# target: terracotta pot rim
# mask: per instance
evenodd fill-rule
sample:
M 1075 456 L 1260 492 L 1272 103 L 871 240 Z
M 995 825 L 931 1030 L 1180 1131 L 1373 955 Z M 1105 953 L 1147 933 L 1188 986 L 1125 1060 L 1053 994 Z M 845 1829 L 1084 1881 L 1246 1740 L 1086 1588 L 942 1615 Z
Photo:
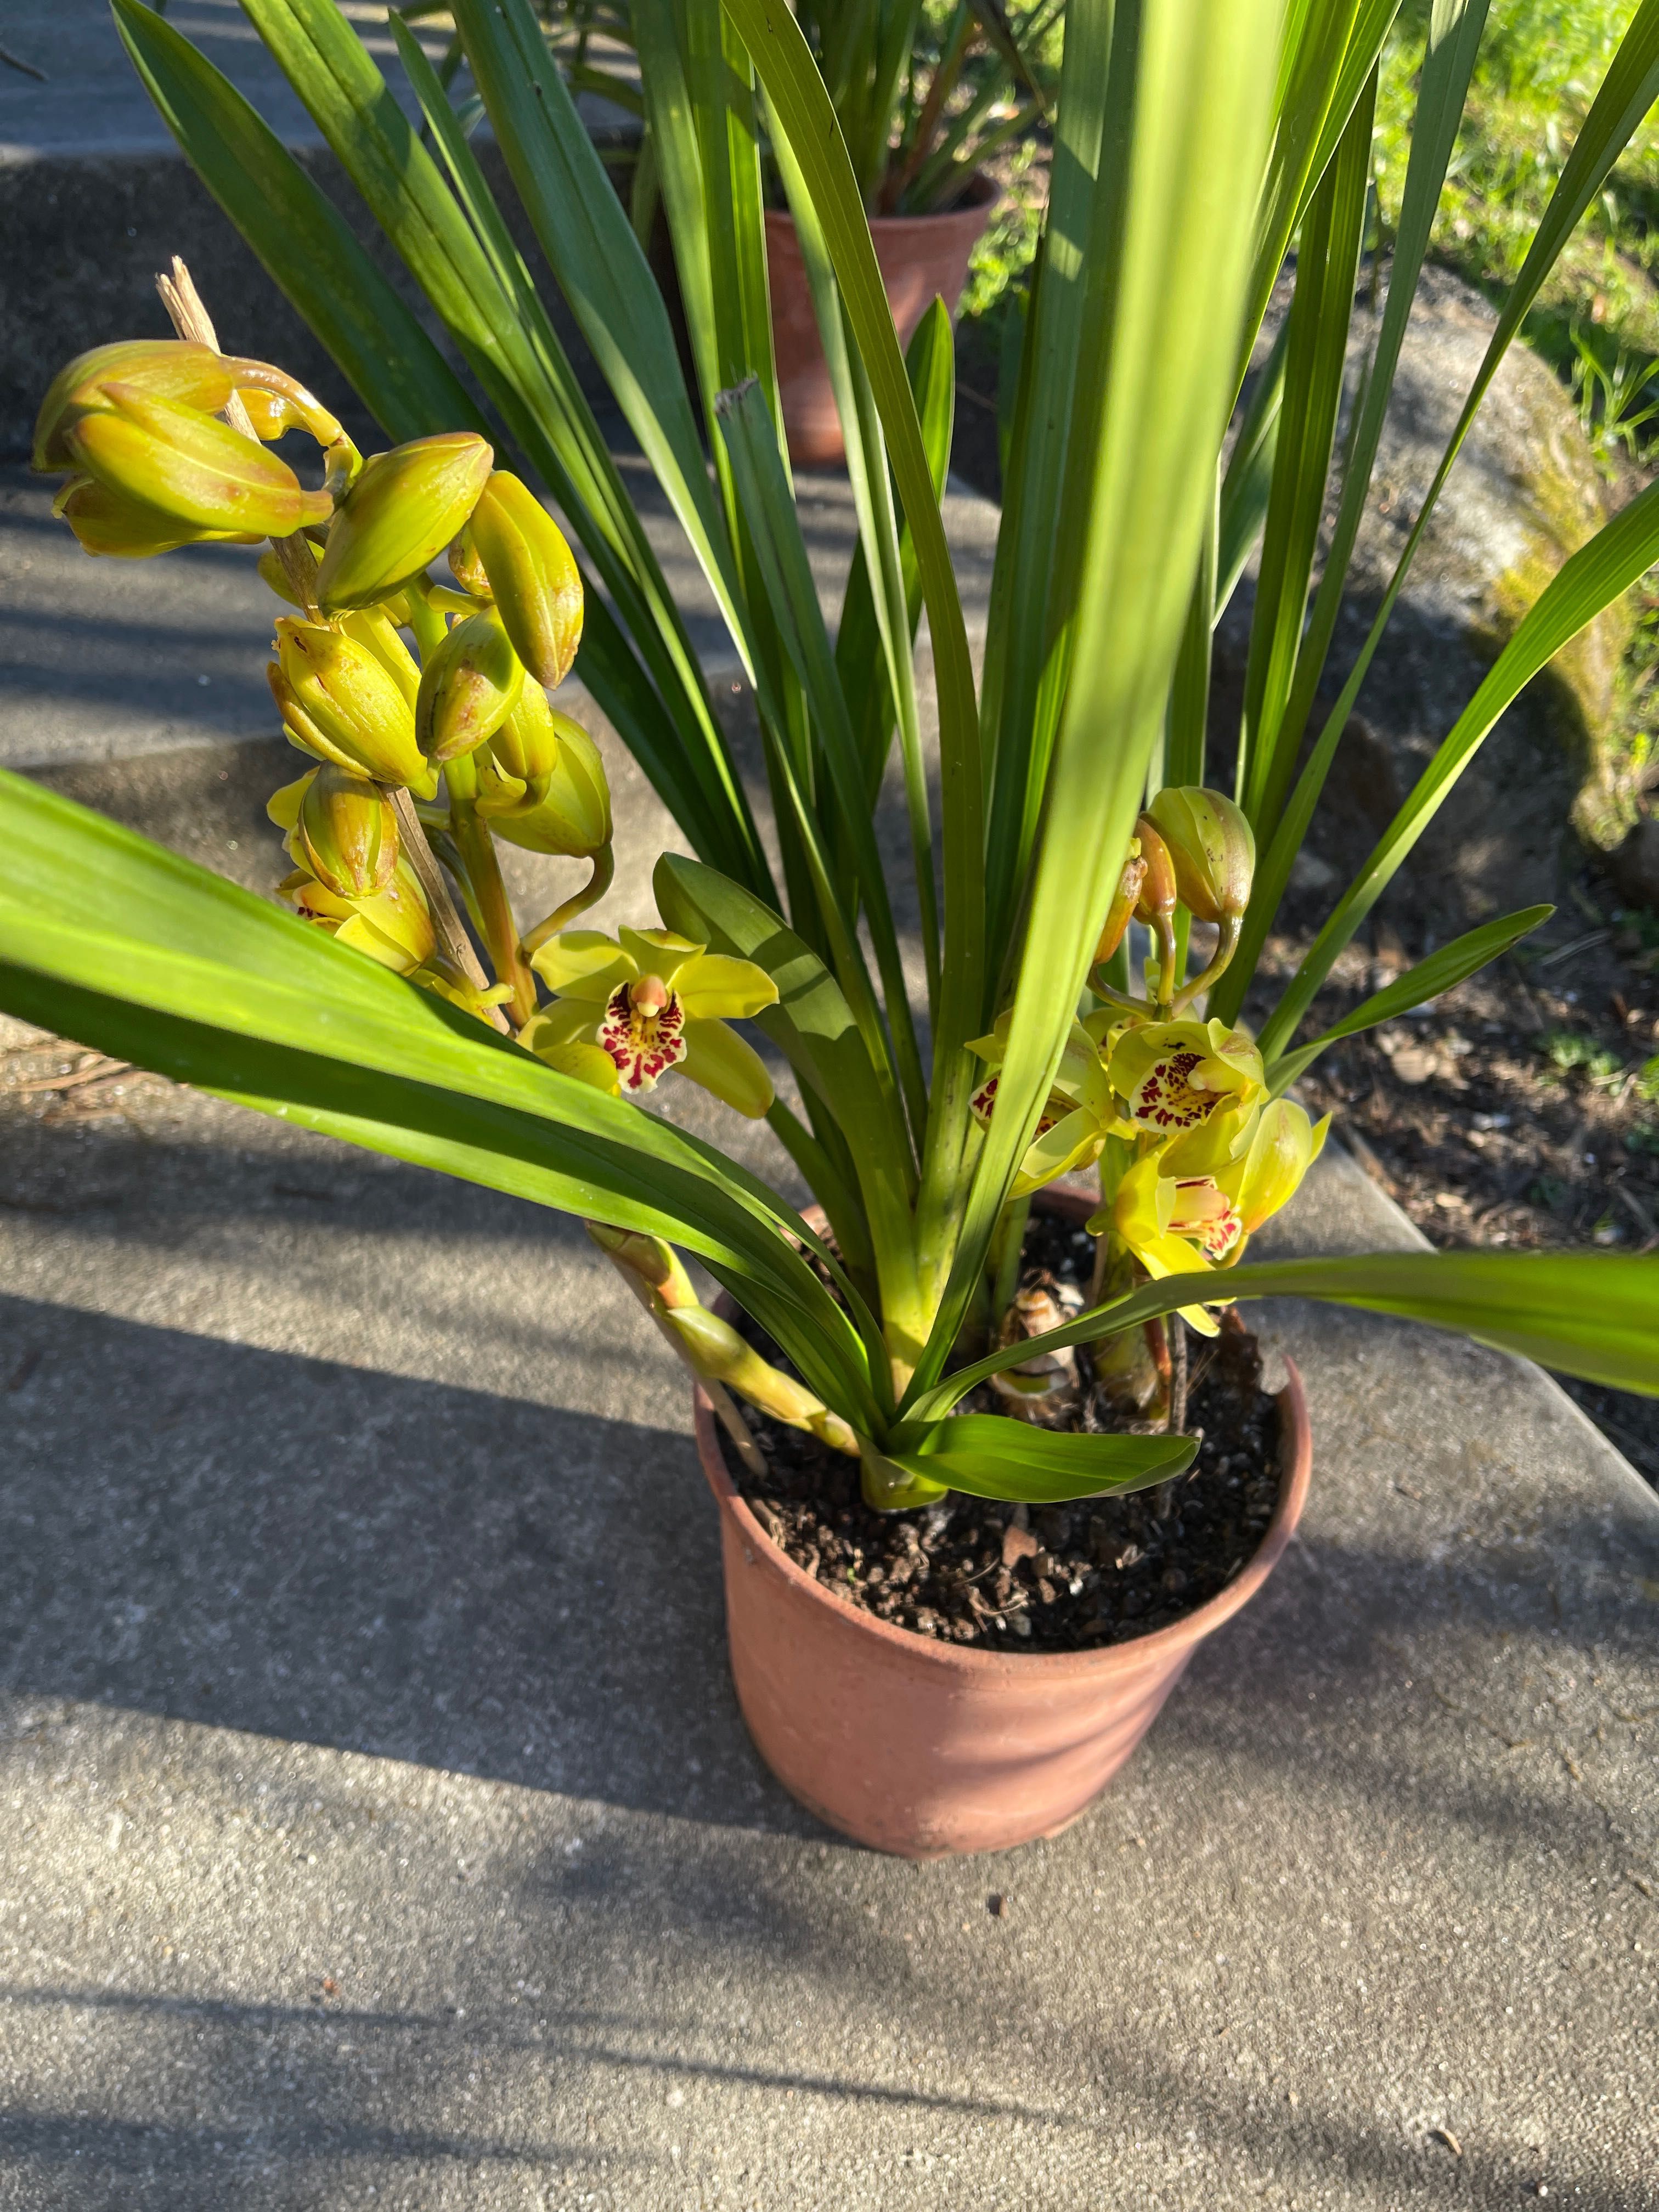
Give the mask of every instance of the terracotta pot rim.
M 903 1629 L 833 1595 L 795 1563 L 770 1537 L 749 1507 L 726 1467 L 708 1396 L 699 1383 L 694 1392 L 695 1433 L 703 1471 L 718 1503 L 730 1510 L 746 1539 L 761 1547 L 769 1565 L 817 1604 L 835 1608 L 848 1623 L 915 1662 L 957 1675 L 1013 1675 L 1026 1680 L 1139 1673 L 1149 1662 L 1197 1644 L 1242 1608 L 1263 1584 L 1289 1545 L 1307 1497 L 1311 1469 L 1311 1434 L 1303 1384 L 1295 1364 L 1286 1358 L 1286 1387 L 1275 1396 L 1282 1423 L 1279 1493 L 1273 1516 L 1256 1550 L 1225 1588 L 1182 1619 L 1142 1637 L 1091 1651 L 1032 1653 L 972 1650 Z M 723 1293 L 715 1308 L 729 1316 L 736 1308 Z
M 1002 197 L 1000 185 L 986 173 L 976 170 L 952 205 L 918 214 L 869 216 L 866 217 L 872 235 L 895 237 L 907 229 L 924 230 L 943 222 L 978 219 Z M 768 208 L 763 210 L 765 224 L 794 233 L 795 226 L 789 210 Z

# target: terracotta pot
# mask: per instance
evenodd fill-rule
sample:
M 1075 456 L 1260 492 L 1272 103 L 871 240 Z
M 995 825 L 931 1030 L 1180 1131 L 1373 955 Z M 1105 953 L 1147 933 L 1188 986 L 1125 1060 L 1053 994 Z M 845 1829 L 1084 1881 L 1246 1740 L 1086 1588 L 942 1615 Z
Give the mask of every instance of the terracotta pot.
M 1312 1443 L 1301 1378 L 1288 1362 L 1289 1380 L 1278 1399 L 1283 1444 L 1279 1504 L 1257 1552 L 1222 1592 L 1180 1622 L 1128 1643 L 1077 1654 L 1007 1655 L 938 1641 L 893 1626 L 835 1595 L 794 1564 L 767 1536 L 727 1474 L 707 1396 L 695 1393 L 696 1433 L 703 1470 L 720 1507 L 731 1667 L 741 1710 L 760 1755 L 790 1793 L 825 1823 L 874 1848 L 918 1859 L 1004 1849 L 1063 1830 L 1085 1809 L 1139 1744 L 1197 1648 L 1261 1589 L 1292 1537 L 1308 1492 Z
M 769 209 L 765 215 L 769 275 L 780 397 L 792 462 L 806 466 L 834 465 L 843 458 L 843 443 L 802 257 L 792 216 Z M 901 347 L 907 345 L 934 296 L 942 296 L 953 316 L 966 280 L 969 257 L 989 221 L 998 189 L 989 179 L 975 177 L 959 204 L 939 214 L 871 218 L 870 228 Z

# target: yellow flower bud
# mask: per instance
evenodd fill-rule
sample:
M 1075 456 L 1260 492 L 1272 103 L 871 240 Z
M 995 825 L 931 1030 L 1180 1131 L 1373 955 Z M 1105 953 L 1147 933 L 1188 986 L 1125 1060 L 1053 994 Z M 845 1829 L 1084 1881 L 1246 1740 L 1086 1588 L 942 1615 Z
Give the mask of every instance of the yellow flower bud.
M 319 577 L 319 605 L 328 612 L 367 606 L 384 599 L 422 571 L 465 524 L 489 474 L 494 455 L 489 442 L 473 433 L 459 432 L 416 440 L 367 460 L 331 523 Z
M 488 577 L 478 556 L 469 524 L 450 544 L 447 557 L 452 574 L 463 590 L 481 599 L 493 597 Z
M 159 511 L 196 529 L 254 537 L 283 537 L 331 512 L 326 493 L 307 493 L 287 463 L 213 416 L 192 407 L 152 396 L 135 386 L 112 382 L 103 388 L 104 404 L 80 415 L 63 434 L 62 443 L 73 465 L 119 497 Z
M 528 850 L 574 858 L 593 858 L 610 844 L 612 834 L 611 799 L 602 759 L 591 737 L 572 720 L 554 711 L 550 715 L 558 739 L 557 761 L 539 796 L 526 805 L 526 787 L 516 778 L 503 777 L 495 763 L 495 740 L 479 757 L 479 810 L 500 836 Z
M 278 663 L 267 668 L 271 687 L 293 740 L 318 757 L 377 781 L 431 791 L 431 774 L 416 744 L 414 714 L 400 686 L 368 647 L 331 628 L 283 617 L 276 621 Z
M 556 716 L 539 684 L 526 680 L 512 710 L 489 741 L 494 767 L 541 794 L 557 765 L 560 749 L 559 723 L 569 718 Z
M 302 796 L 294 834 L 298 848 L 295 855 L 328 889 L 343 896 L 363 897 L 384 891 L 392 880 L 398 854 L 396 811 L 383 787 L 330 763 L 312 773 Z
M 1144 866 L 1134 908 L 1137 917 L 1155 928 L 1171 921 L 1178 900 L 1177 880 L 1170 850 L 1156 826 L 1144 813 L 1137 821 L 1136 837 Z
M 81 416 L 102 406 L 105 384 L 116 381 L 213 415 L 227 405 L 234 384 L 229 363 L 210 348 L 191 341 L 145 339 L 109 343 L 77 356 L 61 370 L 48 390 L 37 416 L 31 463 L 36 471 L 49 472 L 77 465 L 65 444 L 66 434 Z
M 429 764 L 439 765 L 471 752 L 499 728 L 520 698 L 526 674 L 503 627 L 492 611 L 463 618 L 452 629 L 422 667 L 416 709 L 416 739 Z
M 261 543 L 259 537 L 249 538 L 233 532 L 198 530 L 151 507 L 112 493 L 88 477 L 71 478 L 53 501 L 53 514 L 68 521 L 82 548 L 91 555 L 137 558 L 154 556 L 187 544 L 224 541 L 245 543 Z
M 1199 787 L 1170 787 L 1159 793 L 1147 811 L 1168 844 L 1180 897 L 1197 920 L 1212 923 L 1237 922 L 1249 905 L 1255 856 L 1254 833 L 1241 810 L 1222 793 Z
M 435 948 L 435 934 L 423 893 L 410 864 L 400 854 L 387 887 L 380 892 L 362 896 L 343 896 L 311 877 L 303 868 L 289 877 L 278 889 L 306 918 L 314 921 L 348 945 L 399 974 L 410 975 L 432 959 Z
M 353 611 L 340 618 L 337 625 L 341 633 L 368 649 L 393 679 L 413 713 L 418 695 L 422 668 L 398 635 L 398 619 L 408 612 L 401 599 L 383 605 Z
M 583 586 L 571 551 L 561 532 L 527 487 L 512 473 L 498 471 L 490 477 L 472 514 L 470 528 L 472 551 L 483 567 L 502 621 L 521 662 L 546 689 L 555 689 L 568 672 L 580 639 L 583 615 Z M 471 574 L 471 560 L 464 555 L 465 572 Z
M 1147 872 L 1147 861 L 1141 857 L 1139 839 L 1132 840 L 1131 851 L 1120 876 L 1094 957 L 1094 964 L 1098 965 L 1109 960 L 1117 949 L 1137 905 Z

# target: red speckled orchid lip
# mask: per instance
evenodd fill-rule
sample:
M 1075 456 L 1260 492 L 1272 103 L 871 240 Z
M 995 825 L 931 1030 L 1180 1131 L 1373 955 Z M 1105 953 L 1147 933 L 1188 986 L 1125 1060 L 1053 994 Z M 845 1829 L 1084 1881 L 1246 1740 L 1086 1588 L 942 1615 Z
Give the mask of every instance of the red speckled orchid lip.
M 1219 1261 L 1243 1237 L 1243 1220 L 1236 1206 L 1209 1177 L 1178 1179 L 1176 1188 L 1178 1194 L 1170 1226 L 1173 1233 L 1195 1238 L 1208 1258 Z M 1203 1193 L 1205 1198 L 1197 1203 L 1183 1200 L 1180 1194 Z
M 1133 1118 L 1166 1130 L 1185 1130 L 1205 1120 L 1220 1101 L 1220 1092 L 1200 1091 L 1188 1080 L 1204 1056 L 1195 1050 L 1185 1048 L 1155 1063 L 1136 1089 L 1129 1103 Z
M 982 1127 L 989 1126 L 1000 1079 L 994 1073 L 970 1099 L 970 1111 Z M 1052 1130 L 1069 1109 L 1069 1103 L 1051 1095 L 1050 1099 L 1039 1120 L 1033 1135 L 1033 1143 Z
M 684 1011 L 678 995 L 670 992 L 657 1012 L 643 1014 L 633 1005 L 633 983 L 623 981 L 611 992 L 598 1030 L 597 1042 L 617 1067 L 622 1090 L 632 1095 L 649 1091 L 661 1077 L 686 1057 Z

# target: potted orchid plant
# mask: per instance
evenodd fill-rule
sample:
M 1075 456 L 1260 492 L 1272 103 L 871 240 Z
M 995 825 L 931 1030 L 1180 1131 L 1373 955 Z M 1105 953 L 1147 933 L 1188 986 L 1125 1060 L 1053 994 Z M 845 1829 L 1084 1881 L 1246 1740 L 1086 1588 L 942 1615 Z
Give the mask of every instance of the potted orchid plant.
M 939 512 L 951 414 L 951 349 L 942 305 L 902 352 L 879 276 L 860 188 L 826 83 L 780 0 L 672 0 L 679 36 L 644 59 L 696 367 L 690 392 L 648 270 L 526 0 L 458 0 L 458 32 L 530 222 L 711 586 L 750 678 L 776 860 L 716 716 L 683 616 L 441 85 L 393 20 L 430 155 L 333 0 L 243 0 L 252 21 L 421 289 L 451 344 L 443 352 L 272 133 L 179 31 L 136 0 L 113 0 L 124 40 L 185 152 L 384 427 L 390 449 L 365 459 L 336 418 L 281 369 L 223 353 L 179 271 L 167 292 L 179 338 L 101 348 L 66 368 L 46 397 L 36 461 L 66 478 L 59 506 L 90 553 L 143 557 L 195 539 L 270 540 L 274 706 L 306 763 L 274 798 L 288 912 L 16 778 L 1 778 L 0 1006 L 106 1049 L 308 1126 L 580 1215 L 697 1379 L 705 1464 L 723 1513 L 732 1655 L 740 1697 L 765 1755 L 825 1816 L 908 1851 L 1006 1843 L 1071 1818 L 1127 1752 L 1198 1640 L 1261 1586 L 1306 1492 L 1310 1444 L 1295 1381 L 1264 1396 L 1234 1310 L 1241 1299 L 1318 1297 L 1458 1329 L 1620 1387 L 1659 1389 L 1659 1261 L 1474 1253 L 1257 1263 L 1251 1234 L 1295 1189 L 1324 1139 L 1292 1094 L 1319 1053 L 1449 988 L 1542 918 L 1534 908 L 1446 945 L 1331 1029 L 1303 1032 L 1340 953 L 1522 684 L 1659 556 L 1659 489 L 1642 494 L 1569 562 L 1519 626 L 1259 1028 L 1240 1021 L 1244 995 L 1395 592 L 1317 727 L 1313 715 L 1387 397 L 1483 21 L 1484 0 L 1437 0 L 1380 338 L 1347 442 L 1330 549 L 1315 584 L 1364 222 L 1378 53 L 1393 9 L 1367 0 L 1071 0 L 1047 221 L 1010 438 L 983 667 L 976 672 Z M 845 441 L 860 542 L 832 639 L 807 561 L 785 451 L 768 315 L 757 107 L 794 179 Z M 1643 1 L 1557 184 L 1438 482 L 1532 300 L 1659 86 L 1659 0 Z M 600 754 L 548 696 L 573 669 L 674 814 L 686 848 L 653 877 L 659 925 L 610 935 L 582 925 L 609 879 L 613 829 Z M 818 1203 L 805 1214 L 725 1152 L 647 1110 L 662 1084 L 686 1079 L 764 1121 Z M 1208 640 L 1258 545 L 1252 650 L 1231 790 L 1209 775 Z M 1113 1609 L 1115 1577 L 1196 1513 L 1195 1468 L 1245 1547 L 1206 1584 L 1164 1568 L 1155 1612 Z M 895 751 L 908 826 L 917 988 L 872 818 Z M 510 910 L 498 843 L 568 858 L 568 895 L 528 926 Z M 1229 423 L 1269 296 L 1297 246 L 1286 340 L 1231 445 Z M 296 472 L 271 444 L 292 429 L 315 441 L 319 465 Z M 1213 1363 L 1197 1437 L 1188 1330 Z M 1087 1170 L 1098 1188 L 1042 1214 L 1032 1201 Z M 915 641 L 925 607 L 933 658 L 924 688 Z

